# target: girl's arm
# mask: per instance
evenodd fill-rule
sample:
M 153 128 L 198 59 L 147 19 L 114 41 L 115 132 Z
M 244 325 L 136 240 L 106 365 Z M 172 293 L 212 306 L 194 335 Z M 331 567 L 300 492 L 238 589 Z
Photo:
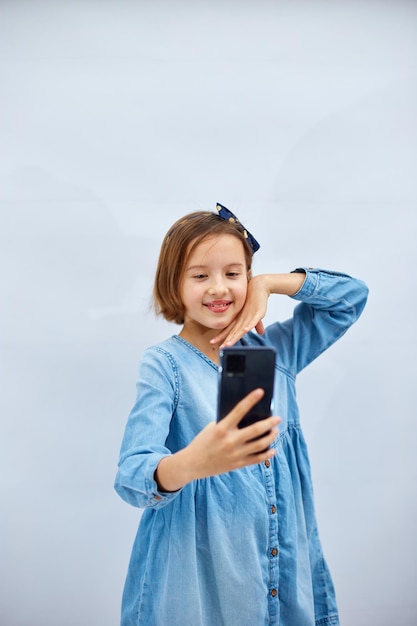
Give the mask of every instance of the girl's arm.
M 250 465 L 263 462 L 274 456 L 276 450 L 269 447 L 277 435 L 277 428 L 280 418 L 273 416 L 245 428 L 239 429 L 238 425 L 241 419 L 263 395 L 263 390 L 255 389 L 236 405 L 232 411 L 221 421 L 208 424 L 185 448 L 169 456 L 162 458 L 155 472 L 155 479 L 161 492 L 171 492 L 179 490 L 186 484 L 195 480 L 224 473 Z M 260 439 L 253 440 L 262 435 Z
M 197 398 L 189 398 L 186 402 L 191 415 L 197 413 L 191 424 L 181 423 L 181 434 L 176 423 L 177 438 L 168 444 L 173 418 L 178 409 L 179 395 L 182 387 L 177 365 L 170 354 L 156 346 L 145 351 L 141 364 L 137 386 L 137 398 L 129 416 L 122 442 L 117 473 L 114 486 L 119 495 L 129 504 L 142 508 L 162 508 L 178 496 L 179 490 L 188 483 L 196 479 L 218 474 L 266 460 L 275 454 L 268 447 L 277 436 L 276 428 L 279 418 L 273 417 L 243 429 L 236 427 L 241 419 L 263 394 L 262 390 L 255 390 L 245 398 L 223 419 L 218 423 L 210 421 L 216 413 L 209 401 L 206 407 L 201 407 Z M 257 441 L 249 441 L 261 435 L 264 436 Z M 202 410 L 201 422 L 198 414 Z
M 295 375 L 299 372 L 344 334 L 359 317 L 364 309 L 368 295 L 368 288 L 362 281 L 342 273 L 318 269 L 306 268 L 287 274 L 268 274 L 257 276 L 249 282 L 246 303 L 240 314 L 230 326 L 211 341 L 223 345 L 231 345 L 240 339 L 253 328 L 265 335 L 265 341 L 276 347 L 278 357 L 282 365 Z M 276 322 L 263 329 L 262 320 L 265 315 L 268 297 L 272 293 L 286 294 L 301 302 L 294 308 L 292 317 L 282 322 Z

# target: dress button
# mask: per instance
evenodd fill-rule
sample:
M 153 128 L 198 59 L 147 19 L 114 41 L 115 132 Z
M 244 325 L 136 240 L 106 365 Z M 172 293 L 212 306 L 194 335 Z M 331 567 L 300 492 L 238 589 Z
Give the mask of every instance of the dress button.
M 271 590 L 271 595 L 274 597 L 276 597 L 278 592 L 277 593 L 277 588 L 276 590 L 275 588 Z
M 272 513 L 275 514 L 277 509 L 276 510 L 276 506 L 274 505 L 272 505 L 271 510 Z
M 268 469 L 270 466 L 270 461 L 268 460 L 265 461 L 265 465 Z
M 278 553 L 278 549 L 277 548 L 273 548 L 271 551 L 272 556 L 275 556 L 273 557 L 277 556 Z

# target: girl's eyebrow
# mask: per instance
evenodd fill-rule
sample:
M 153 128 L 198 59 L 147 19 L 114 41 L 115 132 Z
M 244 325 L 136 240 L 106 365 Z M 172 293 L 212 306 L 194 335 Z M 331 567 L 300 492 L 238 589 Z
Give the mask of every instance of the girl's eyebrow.
M 199 268 L 204 268 L 208 266 L 202 264 L 198 265 L 190 266 L 185 269 L 190 270 L 191 270 Z
M 209 266 L 202 264 L 200 265 L 196 265 L 187 267 L 184 271 L 194 271 L 198 269 L 205 269 Z M 227 268 L 234 267 L 244 267 L 244 264 L 239 262 L 233 262 L 223 266 Z

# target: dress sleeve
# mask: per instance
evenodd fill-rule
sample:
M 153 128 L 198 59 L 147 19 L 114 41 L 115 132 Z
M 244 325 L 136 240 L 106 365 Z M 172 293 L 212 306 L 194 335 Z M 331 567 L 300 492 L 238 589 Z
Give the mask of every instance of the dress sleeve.
M 368 295 L 368 287 L 362 281 L 345 274 L 320 269 L 302 268 L 306 275 L 305 281 L 299 291 L 291 297 L 300 302 L 294 309 L 292 318 L 282 323 L 273 324 L 266 329 L 266 333 L 270 342 L 277 346 L 277 358 L 282 361 L 283 366 L 290 369 L 294 376 L 304 368 L 344 334 L 359 317 L 364 309 Z
M 116 491 L 125 501 L 134 506 L 142 508 L 150 507 L 161 508 L 177 496 L 180 491 L 169 493 L 160 492 L 154 477 L 155 471 L 161 459 L 172 452 L 165 446 L 169 432 L 171 420 L 176 410 L 179 388 L 175 364 L 167 353 L 150 348 L 145 353 L 140 367 L 137 385 L 136 401 L 128 418 L 121 446 L 118 468 L 114 486 Z

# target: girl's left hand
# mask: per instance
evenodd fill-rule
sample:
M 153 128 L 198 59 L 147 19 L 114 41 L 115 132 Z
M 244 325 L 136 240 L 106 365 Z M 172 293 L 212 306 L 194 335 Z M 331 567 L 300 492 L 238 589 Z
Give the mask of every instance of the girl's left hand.
M 241 311 L 231 324 L 209 342 L 213 345 L 220 344 L 219 348 L 233 345 L 248 332 L 254 328 L 260 334 L 264 334 L 264 326 L 262 320 L 266 314 L 268 298 L 271 293 L 267 286 L 267 275 L 259 275 L 251 279 L 248 283 L 248 290 L 245 304 Z

